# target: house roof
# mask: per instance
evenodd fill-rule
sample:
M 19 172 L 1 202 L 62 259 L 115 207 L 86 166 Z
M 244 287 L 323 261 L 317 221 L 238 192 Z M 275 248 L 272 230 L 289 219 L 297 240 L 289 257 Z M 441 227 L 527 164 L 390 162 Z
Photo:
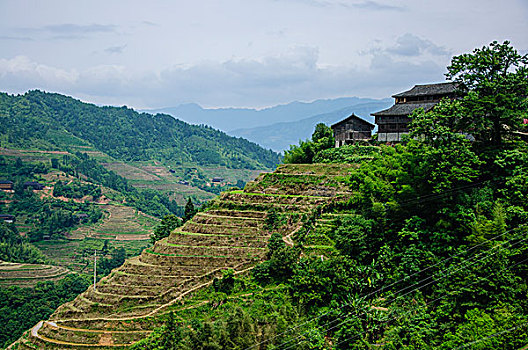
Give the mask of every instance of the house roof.
M 356 119 L 364 123 L 369 125 L 372 129 L 373 127 L 374 129 L 375 125 L 369 122 L 362 118 L 357 116 L 354 114 L 353 114 L 348 117 L 330 126 L 333 128 L 352 119 Z
M 396 104 L 389 108 L 388 109 L 373 113 L 370 115 L 377 116 L 406 116 L 412 113 L 415 109 L 419 108 L 423 108 L 426 112 L 433 108 L 438 102 L 429 102 L 427 103 L 406 103 Z
M 394 98 L 399 97 L 426 96 L 424 95 L 445 95 L 454 93 L 456 91 L 458 84 L 453 82 L 447 82 L 445 83 L 440 83 L 421 85 L 416 85 L 410 90 L 393 95 Z
M 8 180 L 0 180 L 0 184 L 13 184 L 13 182 Z

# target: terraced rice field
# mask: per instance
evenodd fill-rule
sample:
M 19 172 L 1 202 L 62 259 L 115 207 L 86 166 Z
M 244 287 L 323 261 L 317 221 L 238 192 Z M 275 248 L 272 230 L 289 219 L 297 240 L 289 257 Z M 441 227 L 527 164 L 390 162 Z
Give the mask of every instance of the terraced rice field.
M 57 281 L 67 276 L 71 271 L 62 267 L 56 266 L 36 264 L 13 263 L 0 261 L 0 286 L 10 286 L 15 285 L 21 287 L 34 287 L 38 282 L 51 281 Z
M 300 221 L 296 219 L 303 213 L 311 213 L 317 206 L 340 198 L 348 193 L 345 189 L 346 175 L 350 169 L 341 165 L 329 165 L 308 168 L 295 165 L 279 167 L 275 173 L 261 176 L 242 191 L 227 192 L 214 200 L 206 211 L 197 214 L 183 226 L 173 231 L 169 237 L 159 241 L 151 248 L 145 249 L 141 255 L 127 260 L 125 264 L 100 281 L 95 288 L 91 286 L 74 300 L 61 306 L 51 317 L 49 321 L 40 323 L 18 341 L 19 349 L 106 348 L 124 348 L 145 336 L 157 325 L 156 317 L 201 289 L 210 285 L 215 277 L 220 277 L 223 271 L 230 268 L 237 274 L 246 273 L 265 257 L 267 241 L 272 233 L 266 229 L 266 219 L 271 211 L 280 213 L 285 219 L 279 231 L 283 234 L 285 242 L 292 244 L 291 235 L 300 228 Z M 308 183 L 316 183 L 317 187 L 295 185 L 302 182 L 300 178 L 290 182 L 296 188 L 285 195 L 282 191 L 290 191 L 284 175 L 319 179 Z M 313 239 L 313 248 L 332 247 L 332 242 L 328 239 Z M 320 227 L 326 225 L 329 218 L 321 218 Z
M 90 226 L 83 226 L 74 231 L 71 235 L 70 239 L 81 239 L 85 237 L 118 240 L 147 240 L 149 239 L 154 227 L 159 220 L 137 211 L 134 208 L 120 205 L 104 205 L 100 207 L 107 212 L 107 216 L 98 224 Z

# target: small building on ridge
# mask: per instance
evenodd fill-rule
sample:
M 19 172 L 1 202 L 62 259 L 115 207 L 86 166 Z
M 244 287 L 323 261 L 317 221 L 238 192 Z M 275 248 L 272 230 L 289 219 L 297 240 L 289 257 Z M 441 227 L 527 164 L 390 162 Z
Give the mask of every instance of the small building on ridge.
M 422 85 L 415 85 L 412 89 L 392 96 L 395 100 L 395 104 L 388 109 L 370 114 L 375 117 L 375 122 L 378 126 L 378 141 L 383 142 L 400 142 L 402 136 L 409 133 L 408 125 L 410 121 L 409 115 L 415 110 L 422 107 L 426 112 L 430 110 L 444 98 L 454 99 L 456 96 L 457 83 L 451 82 L 441 83 Z
M 367 141 L 371 139 L 373 128 L 374 130 L 375 125 L 353 114 L 348 117 L 332 125 L 331 126 L 334 134 L 335 142 L 335 147 L 339 147 L 347 144 L 351 144 L 360 141 Z

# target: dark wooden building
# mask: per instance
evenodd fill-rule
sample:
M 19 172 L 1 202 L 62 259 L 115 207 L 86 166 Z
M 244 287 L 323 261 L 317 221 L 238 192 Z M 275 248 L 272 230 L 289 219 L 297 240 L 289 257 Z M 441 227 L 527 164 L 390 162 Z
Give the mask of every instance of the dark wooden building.
M 0 190 L 12 190 L 13 188 L 13 182 L 8 180 L 0 180 Z
M 14 215 L 6 214 L 0 214 L 0 220 L 2 220 L 7 223 L 12 223 L 16 221 L 16 219 Z
M 45 187 L 45 185 L 38 182 L 26 182 L 23 184 L 23 188 L 25 189 L 29 188 L 35 190 L 43 190 Z
M 395 100 L 395 104 L 388 109 L 370 114 L 375 117 L 375 122 L 378 127 L 377 136 L 378 134 L 378 141 L 385 142 L 400 142 L 402 136 L 409 133 L 408 125 L 410 121 L 409 115 L 415 110 L 422 107 L 426 112 L 432 109 L 442 98 L 455 98 L 457 83 L 447 82 L 449 83 L 442 83 L 423 85 L 415 85 L 412 89 L 392 96 Z
M 353 114 L 348 117 L 332 125 L 331 126 L 334 134 L 335 142 L 335 147 L 339 147 L 347 144 L 351 144 L 359 141 L 363 141 L 370 140 L 372 135 L 372 130 L 374 129 L 375 125 Z

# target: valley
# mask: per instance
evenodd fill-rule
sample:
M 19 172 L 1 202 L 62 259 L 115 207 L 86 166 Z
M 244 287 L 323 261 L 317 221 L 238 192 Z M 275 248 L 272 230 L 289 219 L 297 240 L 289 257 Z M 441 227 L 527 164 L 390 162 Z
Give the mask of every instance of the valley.
M 139 256 L 127 260 L 125 264 L 100 281 L 96 287 L 92 286 L 73 301 L 60 307 L 51 317 L 49 322 L 41 323 L 21 339 L 19 349 L 44 348 L 54 349 L 66 345 L 80 348 L 88 345 L 93 348 L 122 347 L 135 342 L 144 337 L 157 326 L 168 312 L 191 308 L 207 307 L 209 301 L 200 299 L 199 294 L 229 270 L 235 276 L 248 274 L 264 257 L 272 228 L 283 235 L 290 245 L 291 236 L 302 227 L 302 218 L 311 215 L 318 206 L 328 205 L 348 193 L 341 183 L 352 167 L 283 165 L 274 172 L 262 175 L 240 191 L 226 192 L 212 202 L 183 226 L 177 229 L 167 238 L 157 242 L 152 248 L 145 249 Z M 322 236 L 311 236 L 318 243 L 308 247 L 306 254 L 321 254 L 334 248 L 324 245 Z

